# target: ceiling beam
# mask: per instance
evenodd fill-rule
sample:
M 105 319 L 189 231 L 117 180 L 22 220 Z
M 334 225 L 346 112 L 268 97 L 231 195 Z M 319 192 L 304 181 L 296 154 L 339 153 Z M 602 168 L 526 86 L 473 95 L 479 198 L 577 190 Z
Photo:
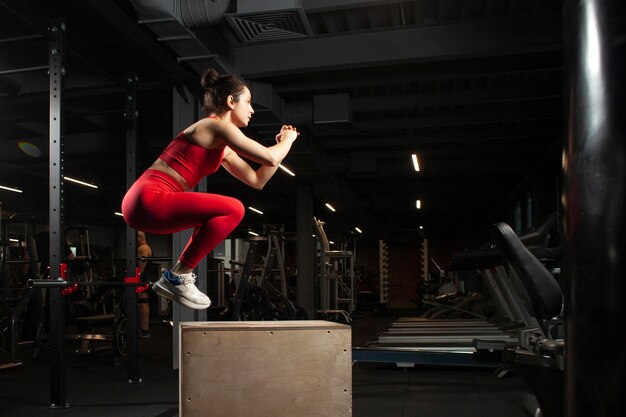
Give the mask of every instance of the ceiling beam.
M 327 136 L 319 142 L 321 149 L 330 153 L 343 152 L 347 150 L 353 150 L 357 145 L 359 150 L 364 151 L 395 149 L 409 149 L 427 145 L 437 145 L 448 146 L 452 144 L 465 144 L 484 143 L 488 141 L 498 142 L 520 140 L 540 140 L 557 137 L 562 130 L 560 126 L 551 126 L 544 124 L 534 124 L 530 123 L 522 126 L 504 125 L 495 130 L 469 131 L 461 131 L 451 130 L 444 132 L 416 132 L 412 134 L 399 134 L 395 135 L 378 133 L 364 136 Z
M 548 14 L 540 16 L 487 19 L 445 25 L 410 27 L 392 30 L 345 34 L 293 41 L 287 41 L 239 47 L 235 51 L 235 60 L 238 73 L 245 77 L 269 76 L 290 73 L 317 71 L 349 67 L 353 68 L 421 61 L 515 54 L 551 50 L 560 50 L 562 46 L 562 34 L 560 28 L 560 16 Z
M 544 85 L 537 83 L 529 85 L 488 85 L 466 89 L 460 89 L 453 91 L 420 92 L 413 94 L 406 94 L 390 96 L 378 96 L 354 98 L 350 100 L 350 106 L 353 113 L 375 111 L 403 110 L 423 107 L 452 106 L 502 102 L 509 102 L 533 99 L 554 98 L 562 97 L 563 85 L 556 83 L 551 83 Z
M 417 83 L 447 80 L 464 80 L 480 77 L 527 76 L 541 77 L 545 76 L 558 78 L 562 77 L 562 55 L 552 51 L 522 55 L 503 56 L 494 58 L 464 60 L 440 62 L 434 62 L 406 65 L 387 65 L 382 73 L 379 68 L 366 68 L 357 72 L 348 70 L 337 70 L 307 74 L 306 82 L 302 82 L 302 75 L 287 75 L 274 78 L 270 81 L 281 96 L 295 95 L 312 91 L 322 92 L 328 90 L 364 88 L 370 88 L 374 77 L 376 86 L 394 85 L 412 83 Z
M 460 108 L 453 112 L 447 111 L 426 113 L 422 114 L 415 112 L 405 117 L 394 117 L 387 114 L 383 119 L 377 118 L 373 115 L 369 115 L 361 120 L 355 120 L 353 124 L 356 131 L 374 131 L 423 128 L 427 127 L 464 126 L 475 126 L 483 124 L 545 120 L 561 120 L 563 116 L 561 106 L 552 106 L 542 103 L 534 107 L 529 106 L 521 107 L 494 106 L 476 111 L 468 111 L 468 109 Z
M 360 7 L 381 5 L 381 0 L 301 0 L 302 6 L 307 12 L 317 12 L 327 10 L 333 11 L 338 9 Z M 399 1 L 386 1 L 389 3 L 396 3 Z

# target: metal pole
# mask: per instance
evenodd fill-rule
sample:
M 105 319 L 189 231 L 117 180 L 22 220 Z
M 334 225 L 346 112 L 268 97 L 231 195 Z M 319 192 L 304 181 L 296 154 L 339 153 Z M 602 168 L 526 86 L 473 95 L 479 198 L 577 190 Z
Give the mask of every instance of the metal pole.
M 565 185 L 563 195 L 565 218 L 566 254 L 562 277 L 566 287 L 566 374 L 565 415 L 573 417 L 619 415 L 624 406 L 624 389 L 626 378 L 623 319 L 626 315 L 626 306 L 624 302 L 626 267 L 626 219 L 624 215 L 626 196 L 626 114 L 624 103 L 626 96 L 626 84 L 624 75 L 626 30 L 623 23 L 626 18 L 626 3 L 622 0 L 567 0 L 564 6 L 564 43 L 566 78 L 566 136 L 563 161 Z
M 199 116 L 199 104 L 197 100 L 187 100 L 188 91 L 183 87 L 180 89 L 173 87 L 173 134 L 175 135 L 183 129 L 193 123 Z M 207 311 L 203 309 L 201 310 L 196 310 L 183 307 L 178 303 L 174 303 L 172 307 L 174 325 L 173 342 L 173 369 L 178 368 L 179 356 L 178 346 L 179 328 L 178 324 L 182 321 L 206 321 L 207 317 Z M 172 248 L 173 252 L 172 263 L 172 267 L 178 262 L 178 256 L 185 248 L 193 233 L 193 229 L 190 229 L 172 234 Z M 207 257 L 204 257 L 199 263 L 194 270 L 197 275 L 197 286 L 200 291 L 207 293 L 208 287 L 207 262 Z M 194 189 L 195 192 L 207 192 L 207 179 L 203 177 Z
M 136 151 L 138 139 L 137 119 L 139 115 L 136 104 L 137 98 L 137 75 L 127 77 L 125 88 L 126 92 L 125 101 L 126 133 L 126 185 L 128 190 L 136 180 L 136 164 L 137 160 Z M 129 383 L 141 383 L 139 356 L 138 311 L 137 294 L 134 287 L 127 287 L 124 293 L 124 300 L 126 309 L 128 346 L 127 373 Z M 127 251 L 126 256 L 126 275 L 130 277 L 135 275 L 137 253 L 136 238 L 136 231 L 127 225 L 126 232 Z
M 314 267 L 315 259 L 315 242 L 313 236 L 312 224 L 313 218 L 313 207 L 312 188 L 307 184 L 298 184 L 296 190 L 296 199 L 297 213 L 296 217 L 297 249 L 297 302 L 306 312 L 310 318 L 314 317 L 316 304 Z
M 47 66 L 39 66 L 20 68 L 8 70 L 4 70 L 0 71 L 0 75 L 6 75 L 20 73 L 47 69 L 50 68 L 46 65 Z
M 63 152 L 62 148 L 63 134 L 63 83 L 65 74 L 63 41 L 65 29 L 64 21 L 54 20 L 49 29 L 49 89 L 50 99 L 49 130 L 49 252 L 50 278 L 57 279 L 61 276 L 60 266 L 62 259 L 61 242 L 62 238 L 64 205 L 63 196 Z M 51 288 L 49 300 L 49 319 L 51 356 L 50 361 L 50 408 L 62 408 L 70 406 L 66 401 L 65 378 L 65 350 L 64 329 L 65 325 L 64 308 L 64 301 L 59 288 Z
M 8 252 L 6 249 L 8 244 L 8 237 L 3 228 L 2 227 L 2 215 L 1 217 L 2 209 L 2 203 L 0 200 L 0 259 L 1 263 L 0 268 L 0 273 L 2 278 L 0 284 L 3 288 L 8 288 L 8 274 L 7 265 L 8 267 L 6 256 Z

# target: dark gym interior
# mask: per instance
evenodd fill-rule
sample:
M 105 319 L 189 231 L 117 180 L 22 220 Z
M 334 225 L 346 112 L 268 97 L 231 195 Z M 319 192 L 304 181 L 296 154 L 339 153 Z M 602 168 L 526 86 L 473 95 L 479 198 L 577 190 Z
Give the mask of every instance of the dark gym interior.
M 146 416 L 239 415 L 290 415 L 295 410 L 303 416 L 621 416 L 625 378 L 624 286 L 625 112 L 626 6 L 617 0 L 0 0 L 0 411 L 5 416 Z M 214 300 L 209 310 L 193 311 L 156 295 L 149 287 L 161 268 L 173 266 L 191 234 L 146 235 L 151 252 L 138 273 L 138 237 L 121 216 L 121 202 L 128 188 L 155 160 L 178 133 L 202 117 L 199 77 L 208 67 L 241 78 L 250 89 L 254 114 L 243 134 L 269 147 L 283 124 L 296 126 L 300 134 L 278 171 L 261 191 L 247 186 L 222 169 L 202 180 L 195 190 L 235 197 L 246 207 L 242 223 L 196 269 L 198 287 Z M 190 344 L 199 326 L 215 322 L 224 341 L 249 321 L 249 335 L 230 349 Z M 221 358 L 215 374 L 189 380 L 196 355 Z M 320 338 L 297 346 L 301 333 L 349 334 L 348 346 L 326 345 Z M 291 341 L 271 349 L 278 362 L 269 366 L 260 328 Z M 212 394 L 240 408 L 210 409 Z M 347 367 L 332 359 L 335 349 L 351 354 Z M 318 360 L 330 367 L 324 378 L 315 378 Z M 139 329 L 146 303 L 150 332 Z

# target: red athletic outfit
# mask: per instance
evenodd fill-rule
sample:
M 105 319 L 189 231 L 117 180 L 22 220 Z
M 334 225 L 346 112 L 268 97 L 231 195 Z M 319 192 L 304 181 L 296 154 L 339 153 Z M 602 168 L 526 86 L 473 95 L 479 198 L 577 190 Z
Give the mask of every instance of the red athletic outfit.
M 192 236 L 179 258 L 180 263 L 193 268 L 222 241 L 227 237 L 241 221 L 245 211 L 241 202 L 233 198 L 215 194 L 188 192 L 172 177 L 158 170 L 148 169 L 129 189 L 122 202 L 122 212 L 128 225 L 134 229 L 156 234 L 168 234 L 194 228 Z M 189 186 L 193 187 L 205 176 L 214 173 L 219 167 L 223 158 L 224 149 L 210 150 L 190 142 L 182 131 L 166 148 L 159 157 L 183 177 Z

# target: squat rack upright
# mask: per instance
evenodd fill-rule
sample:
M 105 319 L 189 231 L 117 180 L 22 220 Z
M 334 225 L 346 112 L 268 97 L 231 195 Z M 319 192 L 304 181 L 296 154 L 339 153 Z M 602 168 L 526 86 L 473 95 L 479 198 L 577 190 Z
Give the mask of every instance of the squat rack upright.
M 66 48 L 64 44 L 65 25 L 62 19 L 56 19 L 52 21 L 46 33 L 20 14 L 17 17 L 41 33 L 7 40 L 12 41 L 42 37 L 48 37 L 48 65 L 17 69 L 3 70 L 0 75 L 47 69 L 49 77 L 49 247 L 50 280 L 30 280 L 31 288 L 49 288 L 49 340 L 50 362 L 50 408 L 64 408 L 69 407 L 66 397 L 65 326 L 64 290 L 73 283 L 65 281 L 65 274 L 62 270 L 64 217 L 63 159 L 64 111 L 64 78 L 66 74 L 64 63 Z M 126 278 L 125 283 L 112 283 L 112 286 L 126 286 L 124 295 L 128 325 L 128 349 L 127 374 L 129 383 L 141 382 L 138 355 L 138 333 L 136 289 L 140 284 L 135 266 L 136 250 L 136 240 L 135 231 L 127 226 L 127 275 L 135 275 Z M 127 123 L 126 148 L 127 185 L 135 181 L 136 169 L 137 118 L 138 112 L 136 107 L 137 83 L 137 76 L 128 76 L 124 85 L 125 92 L 125 115 Z M 84 61 L 77 53 L 78 58 Z

